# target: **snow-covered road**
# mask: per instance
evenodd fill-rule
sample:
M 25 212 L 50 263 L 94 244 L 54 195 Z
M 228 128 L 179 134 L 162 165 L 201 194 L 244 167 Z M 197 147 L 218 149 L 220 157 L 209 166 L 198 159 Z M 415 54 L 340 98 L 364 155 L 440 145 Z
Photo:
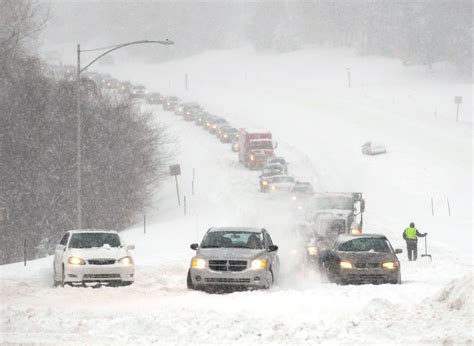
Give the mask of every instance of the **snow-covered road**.
M 318 51 L 306 53 L 315 55 L 265 57 L 266 66 L 261 65 L 261 57 L 244 52 L 212 52 L 185 61 L 153 66 L 134 66 L 111 70 L 114 76 L 148 82 L 151 89 L 182 94 L 178 87 L 169 89 L 168 79 L 191 71 L 204 77 L 193 76 L 189 97 L 201 102 L 214 113 L 222 114 L 240 126 L 263 126 L 272 130 L 280 144 L 278 153 L 290 159 L 290 169 L 296 176 L 309 177 L 321 189 L 362 191 L 367 199 L 366 228 L 371 231 L 385 233 L 396 247 L 404 247 L 400 231 L 412 218 L 433 237 L 429 247 L 434 258 L 410 262 L 400 255 L 403 285 L 339 286 L 325 282 L 315 272 L 283 270 L 280 282 L 269 291 L 236 292 L 222 295 L 188 291 L 185 284 L 187 268 L 193 252 L 189 248 L 210 226 L 249 225 L 268 228 L 280 249 L 282 263 L 292 261 L 285 253 L 285 233 L 294 221 L 286 210 L 286 200 L 258 193 L 258 172 L 247 171 L 238 163 L 236 154 L 202 129 L 154 106 L 144 106 L 179 139 L 179 154 L 175 161 L 183 166 L 180 181 L 181 194 L 187 197 L 187 216 L 177 205 L 174 181 L 171 177 L 160 194 L 156 210 L 148 210 L 146 235 L 140 224 L 121 233 L 127 242 L 135 244 L 136 282 L 131 287 L 109 288 L 52 288 L 52 258 L 0 267 L 1 288 L 0 343 L 19 343 L 148 344 L 152 343 L 193 344 L 331 343 L 336 344 L 472 344 L 473 311 L 472 216 L 468 206 L 455 208 L 457 215 L 431 217 L 423 204 L 434 184 L 439 195 L 457 196 L 461 205 L 471 204 L 470 176 L 472 128 L 464 123 L 456 127 L 442 118 L 443 126 L 426 121 L 424 113 L 409 121 L 406 113 L 399 122 L 395 119 L 412 105 L 406 100 L 392 110 L 386 96 L 390 93 L 403 100 L 406 95 L 397 88 L 368 79 L 367 83 L 388 92 L 378 94 L 376 105 L 340 90 L 326 79 L 335 63 L 317 61 Z M 375 139 L 379 132 L 391 151 L 386 157 L 361 157 L 359 146 L 369 137 Z M 392 67 L 400 76 L 401 83 L 411 79 L 420 83 L 410 86 L 415 94 L 422 95 L 420 84 L 438 90 L 436 83 L 416 79 L 412 72 Z M 437 134 L 450 133 L 443 150 L 432 150 Z M 294 84 L 304 71 L 311 71 L 304 83 Z M 190 194 L 193 168 L 196 176 L 195 195 Z M 373 59 L 374 73 L 387 62 Z M 457 242 L 445 238 L 446 230 L 457 235 Z M 299 66 L 291 72 L 282 67 L 286 58 L 286 66 Z M 315 89 L 324 97 L 309 96 Z M 446 165 L 454 177 L 446 176 Z M 352 56 L 354 65 L 361 62 Z M 406 143 L 413 135 L 417 140 Z

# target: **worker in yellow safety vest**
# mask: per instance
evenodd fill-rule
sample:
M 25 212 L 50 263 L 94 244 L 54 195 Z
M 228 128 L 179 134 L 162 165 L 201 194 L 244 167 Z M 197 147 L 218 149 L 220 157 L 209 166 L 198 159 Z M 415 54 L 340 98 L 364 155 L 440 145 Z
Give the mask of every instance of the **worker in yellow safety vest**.
M 414 222 L 411 222 L 409 226 L 405 229 L 403 233 L 403 237 L 405 240 L 407 244 L 407 249 L 408 257 L 409 261 L 416 261 L 417 257 L 417 241 L 418 237 L 424 237 L 428 234 L 426 233 L 420 233 L 415 227 L 415 226 Z

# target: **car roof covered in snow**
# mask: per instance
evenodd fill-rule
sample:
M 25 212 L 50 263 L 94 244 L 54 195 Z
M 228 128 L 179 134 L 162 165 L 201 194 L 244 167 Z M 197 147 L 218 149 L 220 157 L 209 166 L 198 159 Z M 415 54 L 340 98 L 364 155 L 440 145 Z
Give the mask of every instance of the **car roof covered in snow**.
M 80 230 L 71 230 L 68 232 L 75 233 L 114 233 L 118 234 L 118 232 L 114 230 L 110 230 L 92 229 L 84 229 Z
M 268 142 L 270 141 L 271 143 L 272 139 L 268 138 L 264 138 L 262 139 L 251 139 L 250 142 Z
M 383 239 L 387 239 L 386 235 L 380 234 L 367 233 L 363 233 L 359 235 L 345 234 L 339 235 L 338 240 L 340 242 L 346 242 L 354 239 L 365 238 L 372 238 Z
M 256 133 L 263 134 L 263 133 L 267 134 L 271 134 L 271 131 L 265 129 L 249 128 L 245 128 L 247 129 L 241 129 L 246 131 L 244 132 L 251 133 Z
M 258 233 L 262 232 L 262 229 L 251 227 L 213 227 L 209 229 L 208 232 L 218 232 L 222 231 L 239 232 L 249 232 Z

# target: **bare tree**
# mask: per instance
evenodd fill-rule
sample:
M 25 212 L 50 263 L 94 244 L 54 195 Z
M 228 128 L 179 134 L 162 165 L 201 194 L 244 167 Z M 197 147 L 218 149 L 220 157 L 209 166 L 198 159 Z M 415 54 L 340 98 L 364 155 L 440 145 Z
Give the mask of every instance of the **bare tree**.
M 49 7 L 45 2 L 30 0 L 0 0 L 0 56 L 14 52 L 24 40 L 35 39 L 45 26 L 49 18 Z

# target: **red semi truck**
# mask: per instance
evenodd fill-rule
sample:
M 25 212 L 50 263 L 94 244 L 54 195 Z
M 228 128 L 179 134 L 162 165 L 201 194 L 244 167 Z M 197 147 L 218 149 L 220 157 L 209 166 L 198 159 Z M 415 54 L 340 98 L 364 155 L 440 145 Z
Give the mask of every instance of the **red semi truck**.
M 239 131 L 239 161 L 245 165 L 248 168 L 252 170 L 262 169 L 265 165 L 268 158 L 274 155 L 273 149 L 274 149 L 271 132 L 264 130 L 257 130 L 241 128 Z

